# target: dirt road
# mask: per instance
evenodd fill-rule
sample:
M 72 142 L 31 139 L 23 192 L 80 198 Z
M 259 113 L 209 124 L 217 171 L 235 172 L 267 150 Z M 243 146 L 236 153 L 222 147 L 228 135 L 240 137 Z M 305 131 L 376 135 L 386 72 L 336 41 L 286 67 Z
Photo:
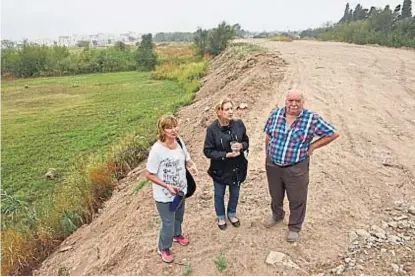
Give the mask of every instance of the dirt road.
M 37 274 L 56 275 L 61 268 L 74 275 L 181 275 L 185 270 L 185 264 L 190 263 L 193 275 L 279 275 L 330 274 L 330 267 L 338 264 L 339 257 L 349 246 L 349 232 L 358 229 L 369 229 L 372 224 L 379 225 L 398 201 L 415 204 L 415 51 L 343 44 L 300 41 L 281 43 L 254 40 L 250 41 L 266 48 L 270 53 L 242 57 L 236 62 L 225 56 L 215 62 L 207 79 L 194 104 L 180 111 L 183 136 L 189 147 L 192 156 L 199 166 L 201 174 L 197 179 L 199 185 L 197 193 L 187 202 L 184 230 L 192 242 L 186 249 L 174 244 L 175 263 L 170 265 L 162 263 L 156 253 L 157 238 L 160 223 L 151 194 L 150 187 L 145 187 L 137 194 L 133 194 L 133 186 L 143 177 L 137 173 L 124 180 L 101 214 L 90 224 L 81 228 L 62 244 L 61 249 L 44 262 Z M 286 242 L 287 221 L 271 229 L 264 228 L 261 223 L 270 213 L 270 202 L 264 168 L 264 139 L 262 129 L 269 113 L 275 105 L 283 105 L 285 92 L 290 88 L 303 90 L 306 98 L 306 107 L 320 114 L 339 129 L 342 137 L 330 145 L 315 152 L 311 161 L 311 177 L 306 220 L 299 242 L 293 245 Z M 248 181 L 242 187 L 238 211 L 242 224 L 239 229 L 231 227 L 224 233 L 215 226 L 212 183 L 205 172 L 208 164 L 201 151 L 206 126 L 214 117 L 212 109 L 204 111 L 205 107 L 211 107 L 222 95 L 230 95 L 239 103 L 248 102 L 248 110 L 239 110 L 238 115 L 245 121 L 251 141 Z M 301 269 L 267 265 L 264 261 L 270 251 L 279 251 L 289 256 Z M 366 260 L 358 270 L 345 274 L 393 274 L 388 267 L 378 269 Z M 222 274 L 216 269 L 215 260 L 222 251 L 228 267 Z M 397 254 L 394 263 L 403 263 L 404 256 Z M 415 236 L 406 247 L 414 247 Z M 408 220 L 414 220 L 415 216 L 409 214 Z M 413 270 L 409 264 L 408 274 Z

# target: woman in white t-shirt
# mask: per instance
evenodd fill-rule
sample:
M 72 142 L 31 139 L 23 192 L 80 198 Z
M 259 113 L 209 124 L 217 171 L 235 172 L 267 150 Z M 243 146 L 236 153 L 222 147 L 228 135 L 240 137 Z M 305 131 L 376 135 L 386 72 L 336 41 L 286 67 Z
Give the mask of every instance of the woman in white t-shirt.
M 147 163 L 146 172 L 146 178 L 152 182 L 153 196 L 156 202 L 157 209 L 161 218 L 162 222 L 159 238 L 158 251 L 163 261 L 169 263 L 173 261 L 173 257 L 170 251 L 173 241 L 177 242 L 181 245 L 185 246 L 189 244 L 189 239 L 183 236 L 181 228 L 185 206 L 185 196 L 175 211 L 168 209 L 176 194 L 182 193 L 186 196 L 187 190 L 186 167 L 196 175 L 198 172 L 195 164 L 190 158 L 190 156 L 182 139 L 178 137 L 178 121 L 173 115 L 165 115 L 160 118 L 158 122 L 158 141 L 154 143 L 150 151 Z M 180 140 L 182 147 L 178 144 L 177 139 Z

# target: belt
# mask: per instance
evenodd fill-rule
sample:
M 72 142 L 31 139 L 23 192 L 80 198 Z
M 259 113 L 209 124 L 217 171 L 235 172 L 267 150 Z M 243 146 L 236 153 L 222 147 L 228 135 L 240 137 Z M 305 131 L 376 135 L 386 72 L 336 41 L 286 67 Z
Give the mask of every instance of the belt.
M 282 165 L 276 164 L 273 160 L 273 163 L 277 166 L 281 168 L 286 168 L 297 165 L 307 160 L 308 157 L 302 160 L 292 164 L 288 164 Z
M 287 168 L 295 165 L 299 163 L 301 162 L 299 162 L 297 163 L 291 164 L 281 165 L 274 163 L 275 165 L 281 168 Z

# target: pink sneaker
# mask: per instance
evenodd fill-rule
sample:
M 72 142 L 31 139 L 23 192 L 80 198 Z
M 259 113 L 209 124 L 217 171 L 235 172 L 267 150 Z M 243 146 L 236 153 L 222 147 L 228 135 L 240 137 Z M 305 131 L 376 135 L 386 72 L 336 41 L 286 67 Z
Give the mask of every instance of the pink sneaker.
M 165 250 L 158 250 L 158 253 L 161 257 L 163 261 L 167 263 L 171 263 L 173 260 L 173 256 L 170 251 L 169 249 Z
M 175 236 L 173 237 L 173 241 L 177 242 L 181 245 L 183 246 L 187 246 L 189 244 L 189 240 L 183 236 L 181 235 L 177 236 Z

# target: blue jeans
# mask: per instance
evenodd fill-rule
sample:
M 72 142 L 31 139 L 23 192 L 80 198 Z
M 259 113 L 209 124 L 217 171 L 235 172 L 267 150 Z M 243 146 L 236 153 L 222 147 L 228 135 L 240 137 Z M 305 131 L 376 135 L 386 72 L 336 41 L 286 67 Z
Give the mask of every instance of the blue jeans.
M 156 206 L 160 215 L 162 223 L 161 229 L 159 235 L 159 250 L 166 250 L 171 248 L 173 241 L 173 236 L 178 236 L 182 234 L 182 230 L 181 226 L 183 221 L 184 215 L 185 205 L 185 201 L 184 200 L 174 213 L 169 210 L 169 204 L 171 203 L 166 203 L 156 202 Z
M 216 214 L 219 220 L 220 219 L 225 219 L 225 212 L 224 197 L 226 189 L 227 186 L 218 182 L 214 181 L 214 202 Z M 227 215 L 231 217 L 237 216 L 236 215 L 236 211 L 239 198 L 240 190 L 240 186 L 238 185 L 230 185 L 229 188 L 229 200 L 227 210 Z

